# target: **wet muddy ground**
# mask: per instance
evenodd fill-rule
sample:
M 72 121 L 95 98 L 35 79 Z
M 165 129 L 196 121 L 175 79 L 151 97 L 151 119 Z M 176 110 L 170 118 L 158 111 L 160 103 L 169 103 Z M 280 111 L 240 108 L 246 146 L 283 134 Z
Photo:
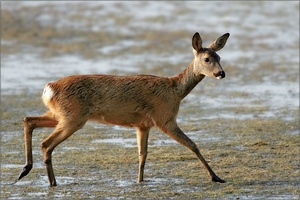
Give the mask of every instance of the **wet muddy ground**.
M 299 172 L 299 2 L 199 2 L 62 2 L 1 2 L 2 31 L 1 50 L 1 199 L 83 199 L 87 198 L 108 199 L 167 199 L 298 199 L 300 185 Z M 206 78 L 183 100 L 178 117 L 178 123 L 181 128 L 199 147 L 202 153 L 217 174 L 226 180 L 225 184 L 214 183 L 210 181 L 203 167 L 192 152 L 171 139 L 156 128 L 151 129 L 149 141 L 149 151 L 145 172 L 145 182 L 140 184 L 136 183 L 138 170 L 138 156 L 134 129 L 90 123 L 56 148 L 53 154 L 53 164 L 58 184 L 57 188 L 49 186 L 39 144 L 53 129 L 37 129 L 33 135 L 33 145 L 34 167 L 30 173 L 13 185 L 25 163 L 25 158 L 22 121 L 25 116 L 42 114 L 45 110 L 40 98 L 44 85 L 65 75 L 100 73 L 120 75 L 138 74 L 142 73 L 164 76 L 172 76 L 183 71 L 192 58 L 191 37 L 196 31 L 200 32 L 206 46 L 219 36 L 227 32 L 232 33 L 226 45 L 219 53 L 222 65 L 226 73 L 226 79 L 220 80 Z

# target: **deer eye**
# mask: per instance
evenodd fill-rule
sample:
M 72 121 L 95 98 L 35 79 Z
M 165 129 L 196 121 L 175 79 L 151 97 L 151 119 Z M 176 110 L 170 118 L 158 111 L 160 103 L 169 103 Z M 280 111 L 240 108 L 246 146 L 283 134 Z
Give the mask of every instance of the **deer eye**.
M 205 58 L 204 61 L 206 62 L 210 62 L 210 59 L 209 58 Z

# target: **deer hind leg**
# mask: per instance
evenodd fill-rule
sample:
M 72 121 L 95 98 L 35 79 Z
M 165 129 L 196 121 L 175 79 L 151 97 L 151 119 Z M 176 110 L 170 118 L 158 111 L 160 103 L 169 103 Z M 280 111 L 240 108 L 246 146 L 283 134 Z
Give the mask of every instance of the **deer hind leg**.
M 54 127 L 56 126 L 58 122 L 54 119 L 51 117 L 51 113 L 49 112 L 42 116 L 38 116 L 26 117 L 24 120 L 24 136 L 25 144 L 26 160 L 26 164 L 19 176 L 18 181 L 29 173 L 33 166 L 32 151 L 32 133 L 35 128 L 42 127 Z
M 189 137 L 185 135 L 175 122 L 171 122 L 173 123 L 169 123 L 168 126 L 166 126 L 160 127 L 162 131 L 163 131 L 176 141 L 192 150 L 197 156 L 199 160 L 200 160 L 202 164 L 208 172 L 209 175 L 212 179 L 212 181 L 217 182 L 224 183 L 227 181 L 223 180 L 217 176 L 208 164 L 204 158 L 201 154 L 197 146 Z
M 87 120 L 80 120 L 76 121 L 74 120 L 72 121 L 60 123 L 57 125 L 55 129 L 47 138 L 42 141 L 41 146 L 44 162 L 46 166 L 46 169 L 50 186 L 57 186 L 56 181 L 53 169 L 52 162 L 52 153 L 55 147 L 62 142 L 72 135 L 73 133 L 83 127 Z
M 139 128 L 141 127 L 137 128 L 137 141 L 139 153 L 139 167 L 138 178 L 138 182 L 142 182 L 143 181 L 144 169 L 145 164 L 147 156 L 148 139 L 150 128 Z

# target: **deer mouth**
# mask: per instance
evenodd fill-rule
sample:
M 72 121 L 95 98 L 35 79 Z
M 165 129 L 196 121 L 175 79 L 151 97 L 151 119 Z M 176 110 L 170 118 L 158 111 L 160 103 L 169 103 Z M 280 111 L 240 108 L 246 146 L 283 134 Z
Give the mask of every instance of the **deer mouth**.
M 217 79 L 221 79 L 225 78 L 225 72 L 223 71 L 219 71 L 218 73 L 214 73 L 214 75 Z

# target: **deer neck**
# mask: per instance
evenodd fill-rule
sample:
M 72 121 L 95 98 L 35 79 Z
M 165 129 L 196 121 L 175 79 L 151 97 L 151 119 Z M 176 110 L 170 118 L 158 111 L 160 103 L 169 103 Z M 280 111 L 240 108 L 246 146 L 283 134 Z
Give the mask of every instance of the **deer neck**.
M 176 90 L 178 94 L 179 97 L 183 99 L 184 98 L 191 92 L 191 90 L 206 76 L 202 75 L 196 75 L 193 71 L 194 64 L 194 60 L 191 61 L 191 62 L 185 70 L 179 74 L 177 76 L 173 77 L 176 83 Z

